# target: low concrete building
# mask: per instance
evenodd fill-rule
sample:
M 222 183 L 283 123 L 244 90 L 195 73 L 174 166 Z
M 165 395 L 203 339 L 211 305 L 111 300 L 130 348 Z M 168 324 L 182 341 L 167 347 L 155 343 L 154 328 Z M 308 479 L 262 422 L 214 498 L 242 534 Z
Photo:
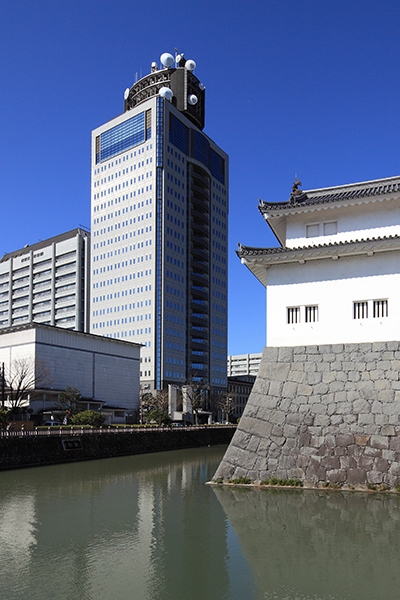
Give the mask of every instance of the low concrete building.
M 258 353 L 237 355 L 229 355 L 227 358 L 227 375 L 228 377 L 246 376 L 250 375 L 256 377 L 260 366 L 262 356 L 262 352 Z
M 243 376 L 228 377 L 228 392 L 235 402 L 235 409 L 232 415 L 237 418 L 241 417 L 253 387 L 256 377 L 253 375 L 241 375 Z
M 26 400 L 35 413 L 46 413 L 56 405 L 58 394 L 69 386 L 79 390 L 87 404 L 87 408 L 104 409 L 112 420 L 124 420 L 126 415 L 132 414 L 139 409 L 140 344 L 38 324 L 32 324 L 0 330 L 0 364 L 4 363 L 6 382 L 21 367 L 21 360 L 32 381 L 32 390 Z

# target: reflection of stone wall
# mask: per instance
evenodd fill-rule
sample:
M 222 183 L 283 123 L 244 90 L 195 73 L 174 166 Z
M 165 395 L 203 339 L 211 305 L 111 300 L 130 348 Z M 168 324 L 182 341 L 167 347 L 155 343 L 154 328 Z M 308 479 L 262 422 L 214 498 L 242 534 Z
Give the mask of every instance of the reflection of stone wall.
M 259 373 L 236 433 L 214 477 L 231 478 L 246 476 L 254 480 L 268 479 L 272 476 L 279 478 L 298 478 L 310 484 L 325 481 L 357 485 L 366 483 L 395 485 L 400 479 L 400 342 L 377 342 L 356 344 L 265 348 Z
M 290 599 L 307 600 L 366 600 L 393 599 L 398 597 L 400 585 L 399 557 L 400 553 L 400 499 L 398 495 L 371 493 L 352 493 L 340 491 L 311 490 L 245 489 L 214 486 L 213 489 L 240 541 L 243 552 L 251 567 L 260 593 L 257 599 L 262 600 Z

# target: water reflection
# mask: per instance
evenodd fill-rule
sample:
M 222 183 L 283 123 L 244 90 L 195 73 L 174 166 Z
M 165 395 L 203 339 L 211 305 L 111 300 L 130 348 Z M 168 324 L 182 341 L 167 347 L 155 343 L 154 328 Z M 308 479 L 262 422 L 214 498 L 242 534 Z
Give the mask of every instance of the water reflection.
M 227 520 L 211 488 L 204 484 L 213 474 L 226 448 L 217 447 L 113 459 L 0 473 L 0 581 L 4 599 L 54 600 L 151 599 L 227 599 L 243 597 L 230 589 L 227 537 L 228 525 Z M 252 580 L 247 567 L 247 579 Z
M 249 562 L 255 575 L 259 598 L 267 600 L 359 600 L 396 599 L 400 595 L 400 499 L 389 495 L 306 491 L 252 490 L 225 488 L 213 488 L 224 510 L 242 545 L 244 555 Z

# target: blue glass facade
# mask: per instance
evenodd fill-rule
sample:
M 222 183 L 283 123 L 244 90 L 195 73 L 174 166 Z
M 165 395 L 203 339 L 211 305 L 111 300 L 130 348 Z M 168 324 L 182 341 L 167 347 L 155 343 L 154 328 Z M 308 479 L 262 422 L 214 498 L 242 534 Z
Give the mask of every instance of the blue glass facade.
M 177 148 L 187 156 L 189 155 L 189 128 L 186 126 L 178 119 L 172 114 L 170 114 L 170 124 L 169 139 L 170 143 L 174 144 Z
M 106 131 L 100 135 L 96 141 L 96 163 L 102 162 L 111 158 L 143 142 L 151 137 L 151 127 L 146 127 L 145 111 L 128 120 Z

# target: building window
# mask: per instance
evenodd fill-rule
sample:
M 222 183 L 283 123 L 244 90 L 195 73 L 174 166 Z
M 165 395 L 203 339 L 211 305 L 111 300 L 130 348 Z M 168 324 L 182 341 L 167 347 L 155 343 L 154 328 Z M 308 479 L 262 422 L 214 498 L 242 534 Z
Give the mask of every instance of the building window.
M 373 303 L 373 317 L 376 318 L 388 317 L 388 301 L 387 299 L 385 300 L 374 300 Z
M 354 302 L 353 305 L 353 318 L 356 319 L 364 319 L 368 318 L 368 302 L 366 301 L 362 301 L 360 302 Z
M 307 225 L 306 226 L 306 236 L 307 238 L 318 237 L 319 235 L 319 224 L 309 224 Z
M 317 322 L 318 320 L 318 306 L 305 306 L 305 321 L 306 323 Z
M 300 307 L 288 307 L 287 310 L 287 322 L 288 324 L 292 324 L 299 323 L 300 321 Z
M 327 236 L 328 235 L 335 235 L 337 232 L 337 222 L 335 221 L 330 221 L 332 222 L 327 222 L 323 223 L 323 235 Z

